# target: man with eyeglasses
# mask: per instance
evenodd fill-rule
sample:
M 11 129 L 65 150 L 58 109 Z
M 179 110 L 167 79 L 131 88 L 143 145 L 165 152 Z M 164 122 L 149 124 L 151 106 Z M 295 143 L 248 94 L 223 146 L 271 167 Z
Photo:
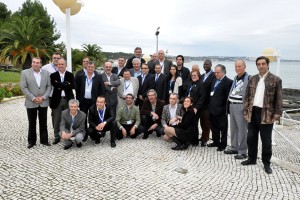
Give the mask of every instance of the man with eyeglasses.
M 112 68 L 112 73 L 117 74 L 120 80 L 123 76 L 124 70 L 127 69 L 123 66 L 125 66 L 126 59 L 123 57 L 119 57 L 118 61 L 118 65 Z
M 134 58 L 138 58 L 141 62 L 142 63 L 146 63 L 144 59 L 142 57 L 142 51 L 141 47 L 136 47 L 134 51 L 134 56 L 133 56 L 127 60 L 127 62 L 125 68 L 127 69 L 131 69 L 133 68 L 133 64 L 132 62 Z
M 47 71 L 51 74 L 59 70 L 57 68 L 58 64 L 58 60 L 61 59 L 61 54 L 58 52 L 54 52 L 52 56 L 52 62 L 43 66 L 42 69 L 42 70 L 46 70 Z

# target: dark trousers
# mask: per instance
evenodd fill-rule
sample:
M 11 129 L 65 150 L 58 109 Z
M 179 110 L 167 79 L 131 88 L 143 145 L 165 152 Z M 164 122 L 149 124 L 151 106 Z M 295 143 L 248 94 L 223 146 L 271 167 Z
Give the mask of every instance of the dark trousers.
M 88 128 L 87 124 L 88 112 L 89 108 L 96 102 L 94 102 L 90 99 L 86 99 L 84 98 L 82 102 L 81 101 L 79 106 L 81 111 L 82 111 L 86 114 L 85 127 L 86 133 L 87 133 L 87 128 Z M 84 139 L 85 141 L 88 137 L 88 135 L 89 134 L 85 134 Z
M 107 131 L 110 131 L 110 140 L 111 142 L 115 140 L 115 135 L 113 131 L 111 130 L 111 126 L 107 124 L 106 124 L 103 130 L 101 131 L 99 131 L 94 128 L 90 126 L 88 129 L 88 132 L 87 132 L 92 140 L 96 141 L 100 141 L 100 138 L 104 136 Z
M 221 113 L 223 114 L 217 115 L 210 114 L 210 118 L 212 134 L 212 139 L 215 144 L 219 147 L 222 148 L 226 148 L 227 144 L 227 139 L 228 123 L 227 114 L 225 113 Z
M 200 116 L 200 125 L 202 130 L 202 134 L 200 140 L 205 143 L 209 140 L 209 137 L 211 126 L 210 124 L 209 113 L 208 109 L 204 110 L 199 112 Z
M 68 109 L 68 103 L 67 99 L 63 98 L 62 98 L 57 108 L 52 108 L 52 114 L 51 112 L 52 117 L 52 121 L 53 125 L 55 139 L 59 140 L 60 138 L 59 131 L 60 133 L 60 130 L 61 114 L 63 110 Z
M 261 124 L 261 113 L 262 109 L 258 107 L 253 107 L 252 115 L 250 124 L 249 122 L 248 125 L 248 133 L 247 137 L 248 153 L 249 159 L 253 161 L 257 159 L 258 147 L 258 134 L 260 133 L 261 140 L 262 144 L 262 161 L 264 165 L 270 165 L 270 161 L 272 154 L 272 134 L 273 124 Z
M 154 121 L 153 120 L 151 116 L 143 115 L 141 117 L 141 124 L 138 129 L 140 133 L 138 134 L 143 133 L 149 134 L 151 133 L 155 130 L 157 135 L 161 135 L 161 130 L 162 126 L 158 124 L 157 128 L 154 130 L 149 132 L 148 129 L 156 122 Z
M 135 122 L 133 122 L 133 123 L 129 125 L 125 124 L 121 124 L 125 129 L 127 133 L 127 137 L 135 138 L 141 133 L 140 129 L 136 129 L 135 132 L 135 134 L 131 136 L 130 133 L 131 128 L 134 126 Z M 112 126 L 112 131 L 113 131 L 115 135 L 118 140 L 123 139 L 123 135 L 121 130 L 117 127 L 117 122 L 115 121 L 113 121 Z
M 192 134 L 192 138 L 191 143 L 194 145 L 198 145 L 199 143 L 199 129 L 198 125 L 199 123 L 200 115 L 199 113 L 201 112 L 197 112 L 194 119 L 194 132 Z
M 36 127 L 37 115 L 39 119 L 40 142 L 40 143 L 45 144 L 49 143 L 48 142 L 48 138 L 47 121 L 47 111 L 48 107 L 40 107 L 40 106 L 36 108 L 27 108 L 27 114 L 29 123 L 28 136 L 28 143 L 34 145 L 36 144 L 37 136 L 36 129 Z

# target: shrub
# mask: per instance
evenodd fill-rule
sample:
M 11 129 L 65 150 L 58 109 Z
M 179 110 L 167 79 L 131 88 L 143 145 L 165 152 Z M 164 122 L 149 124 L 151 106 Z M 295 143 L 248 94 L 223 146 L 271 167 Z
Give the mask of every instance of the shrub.
M 2 102 L 5 96 L 5 89 L 2 87 L 0 87 L 0 102 Z
M 21 90 L 21 88 L 19 84 L 15 84 L 17 85 L 14 85 L 13 89 L 11 91 L 14 97 L 15 96 L 19 96 L 23 94 Z

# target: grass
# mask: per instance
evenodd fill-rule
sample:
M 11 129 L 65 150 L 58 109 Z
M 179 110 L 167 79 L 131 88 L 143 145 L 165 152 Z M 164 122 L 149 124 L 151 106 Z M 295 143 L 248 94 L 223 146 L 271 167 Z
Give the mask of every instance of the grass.
M 20 82 L 21 73 L 17 72 L 10 72 L 4 71 L 0 71 L 0 83 L 13 83 Z

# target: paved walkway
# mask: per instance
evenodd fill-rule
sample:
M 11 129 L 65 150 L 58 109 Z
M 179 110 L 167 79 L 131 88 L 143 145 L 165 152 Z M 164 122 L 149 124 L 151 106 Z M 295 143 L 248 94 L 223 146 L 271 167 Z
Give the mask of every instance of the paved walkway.
M 109 144 L 108 135 L 100 145 L 95 145 L 92 141 L 88 140 L 81 149 L 74 147 L 65 152 L 61 143 L 57 145 L 48 147 L 38 145 L 31 149 L 27 150 L 27 123 L 26 110 L 23 104 L 25 99 L 19 99 L 0 104 L 0 199 L 113 199 L 166 199 L 170 200 L 185 199 L 294 199 L 300 199 L 300 154 L 276 133 L 277 146 L 273 147 L 275 158 L 272 165 L 273 174 L 268 175 L 264 172 L 261 160 L 254 166 L 243 166 L 230 155 L 218 152 L 213 148 L 189 147 L 187 151 L 177 152 L 170 149 L 174 144 L 164 142 L 161 138 L 151 135 L 146 141 L 140 138 L 117 141 L 117 147 L 112 149 Z M 183 166 L 189 171 L 185 174 L 175 172 L 177 156 L 183 156 Z M 291 130 L 284 133 L 299 144 L 300 130 Z M 53 142 L 53 130 L 51 126 L 50 109 L 48 119 L 49 141 Z M 291 163 L 295 173 L 284 166 Z

